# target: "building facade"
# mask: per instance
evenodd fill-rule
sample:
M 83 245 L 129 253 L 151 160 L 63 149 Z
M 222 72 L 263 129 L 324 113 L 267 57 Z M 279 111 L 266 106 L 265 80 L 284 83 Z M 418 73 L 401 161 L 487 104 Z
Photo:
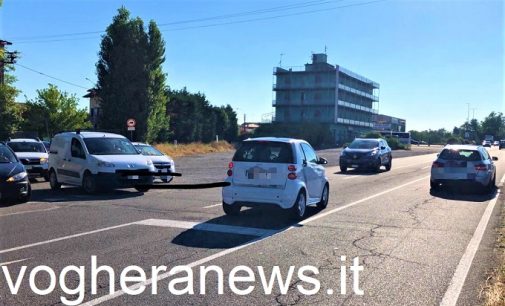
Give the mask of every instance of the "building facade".
M 386 132 L 406 132 L 406 120 L 386 115 L 381 114 L 377 114 L 373 116 L 373 127 L 375 131 Z
M 275 109 L 275 122 L 284 123 L 300 123 L 307 122 L 328 124 L 336 142 L 340 144 L 353 139 L 373 129 L 373 115 L 377 114 L 377 109 L 379 84 L 337 65 L 328 64 L 326 54 L 312 54 L 312 63 L 306 64 L 302 69 L 274 67 L 275 82 L 273 88 L 275 95 L 273 102 Z
M 82 97 L 87 98 L 91 99 L 90 100 L 89 111 L 89 119 L 93 126 L 93 129 L 98 129 L 98 124 L 99 118 L 101 111 L 101 100 L 99 96 L 98 95 L 97 90 L 93 88 L 94 89 L 91 89 L 87 90 L 87 94 Z

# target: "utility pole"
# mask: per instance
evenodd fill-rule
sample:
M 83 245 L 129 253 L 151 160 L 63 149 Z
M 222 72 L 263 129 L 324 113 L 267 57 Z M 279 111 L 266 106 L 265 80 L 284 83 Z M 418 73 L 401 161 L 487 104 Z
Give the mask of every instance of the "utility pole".
M 4 83 L 5 68 L 5 64 L 14 64 L 19 53 L 15 52 L 6 52 L 5 50 L 5 46 L 13 45 L 10 41 L 0 40 L 0 85 L 3 85 Z

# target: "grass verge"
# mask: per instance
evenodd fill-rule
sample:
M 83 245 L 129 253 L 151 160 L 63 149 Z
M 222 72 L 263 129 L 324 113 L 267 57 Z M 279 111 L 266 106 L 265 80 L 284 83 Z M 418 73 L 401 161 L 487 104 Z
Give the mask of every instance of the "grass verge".
M 498 232 L 498 236 L 496 248 L 499 258 L 499 265 L 488 278 L 482 292 L 485 300 L 484 306 L 505 306 L 505 205 L 502 205 L 500 226 L 497 230 Z M 501 196 L 500 200 L 501 202 L 505 201 L 505 196 Z
M 221 152 L 228 152 L 234 150 L 234 147 L 229 143 L 225 141 L 219 141 L 206 144 L 202 143 L 198 143 L 180 144 L 176 145 L 167 143 L 165 143 L 154 145 L 157 149 L 173 158 L 202 154 Z

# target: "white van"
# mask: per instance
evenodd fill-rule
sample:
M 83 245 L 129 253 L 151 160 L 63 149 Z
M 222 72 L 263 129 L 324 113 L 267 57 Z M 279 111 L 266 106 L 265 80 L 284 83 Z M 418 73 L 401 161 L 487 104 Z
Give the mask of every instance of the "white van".
M 88 193 L 94 193 L 101 189 L 128 188 L 132 187 L 141 192 L 149 191 L 149 187 L 153 182 L 153 176 L 157 172 L 150 159 L 139 153 L 128 139 L 121 135 L 99 132 L 76 132 L 60 133 L 55 135 L 51 143 L 49 155 L 49 178 L 51 189 L 58 190 L 62 184 L 80 186 Z

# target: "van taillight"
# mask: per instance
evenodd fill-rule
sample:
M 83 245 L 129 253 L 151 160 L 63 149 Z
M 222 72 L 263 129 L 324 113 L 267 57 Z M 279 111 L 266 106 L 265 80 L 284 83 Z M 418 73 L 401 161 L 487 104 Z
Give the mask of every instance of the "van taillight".
M 296 166 L 294 165 L 289 165 L 288 167 L 288 171 L 292 171 L 292 172 L 296 171 Z
M 475 165 L 475 170 L 478 171 L 484 171 L 488 170 L 487 165 L 483 164 L 479 164 Z
M 288 179 L 293 180 L 295 180 L 297 177 L 296 173 L 291 172 L 291 173 L 288 174 Z
M 444 164 L 440 162 L 436 161 L 434 163 L 433 161 L 432 168 L 443 168 L 444 166 Z

